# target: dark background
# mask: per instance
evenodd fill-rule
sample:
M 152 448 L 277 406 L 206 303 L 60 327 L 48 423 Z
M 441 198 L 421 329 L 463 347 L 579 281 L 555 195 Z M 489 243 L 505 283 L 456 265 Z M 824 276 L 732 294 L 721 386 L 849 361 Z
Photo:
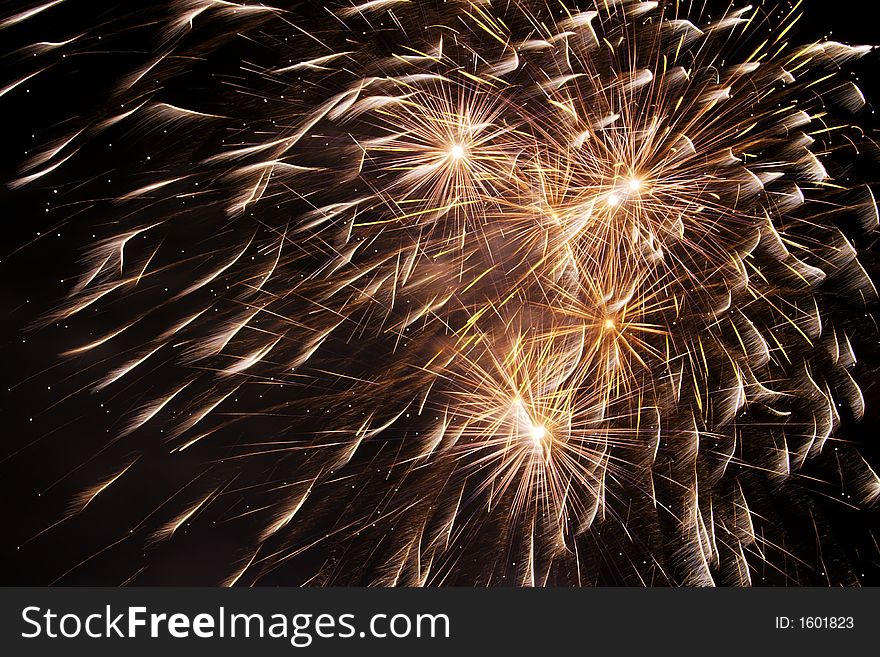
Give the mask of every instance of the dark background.
M 192 570 L 193 559 L 176 564 L 172 555 L 158 550 L 148 555 L 135 543 L 115 545 L 95 564 L 64 573 L 109 542 L 99 514 L 76 533 L 51 531 L 35 539 L 38 533 L 59 519 L 67 498 L 95 483 L 95 473 L 108 471 L 93 447 L 103 435 L 113 432 L 118 412 L 131 406 L 130 390 L 77 395 L 84 378 L 59 363 L 58 353 L 88 341 L 92 334 L 86 329 L 69 330 L 62 324 L 35 329 L 34 322 L 63 299 L 79 269 L 80 250 L 101 220 L 89 203 L 58 201 L 77 198 L 74 180 L 92 181 L 107 177 L 107 197 L 114 194 L 116 172 L 133 160 L 144 164 L 151 147 L 148 140 L 110 132 L 80 153 L 75 160 L 76 175 L 47 176 L 39 184 L 14 191 L 0 185 L 0 300 L 2 304 L 0 386 L 0 487 L 4 512 L 0 584 L 119 584 L 147 562 L 162 562 L 164 576 L 152 583 L 210 582 L 211 556 L 217 541 L 236 542 L 235 526 L 211 534 L 212 544 L 193 537 L 188 548 L 204 554 L 205 574 Z M 28 152 L 64 131 L 66 118 L 85 113 L 106 98 L 119 76 L 130 71 L 153 46 L 150 31 L 139 27 L 150 14 L 149 4 L 72 1 L 0 33 L 0 53 L 11 53 L 34 41 L 57 40 L 90 28 L 107 42 L 107 48 L 53 65 L 53 69 L 0 98 L 0 181 L 11 180 Z M 806 15 L 795 28 L 793 42 L 829 38 L 853 44 L 880 43 L 880 4 L 872 0 L 809 0 L 803 3 Z M 835 541 L 843 546 L 863 584 L 880 585 L 880 512 L 849 510 L 837 503 L 818 501 L 825 506 Z M 880 461 L 880 390 L 877 380 L 877 354 L 859 352 L 866 357 L 855 373 L 867 398 L 867 414 L 861 424 L 845 424 L 837 437 L 863 444 L 862 453 L 876 469 Z M 869 102 L 859 120 L 876 132 L 875 106 L 880 105 L 880 62 L 874 53 L 850 67 Z M 148 469 L 142 474 L 140 495 L 147 501 L 165 489 L 176 473 Z M 32 68 L 20 56 L 1 57 L 0 89 Z M 880 280 L 880 260 L 871 238 L 860 238 L 863 262 L 875 281 Z M 121 512 L 139 504 L 138 499 L 117 499 L 104 513 Z M 0 6 L 0 20 L 33 5 L 6 2 Z M 880 167 L 862 164 L 870 181 L 880 181 Z M 319 10 L 306 4 L 299 5 L 302 15 Z M 187 98 L 184 82 L 175 97 Z M 866 336 L 864 342 L 877 345 L 876 336 Z M 236 57 L 229 50 L 219 57 Z M 132 189 L 128 181 L 117 188 Z

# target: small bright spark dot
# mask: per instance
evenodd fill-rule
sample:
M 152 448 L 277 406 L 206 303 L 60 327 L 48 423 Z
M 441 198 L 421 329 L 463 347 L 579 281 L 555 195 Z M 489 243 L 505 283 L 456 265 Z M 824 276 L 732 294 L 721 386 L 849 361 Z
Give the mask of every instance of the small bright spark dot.
M 629 180 L 628 186 L 630 190 L 635 191 L 639 190 L 642 185 L 642 181 L 637 178 L 633 178 Z
M 620 197 L 616 194 L 612 194 L 608 196 L 607 201 L 608 205 L 613 206 L 617 206 L 620 202 Z
M 465 155 L 465 150 L 460 144 L 456 144 L 451 147 L 450 152 L 450 156 L 454 159 L 458 160 L 462 159 Z
M 605 320 L 604 324 L 604 328 L 607 330 L 612 330 L 616 328 L 616 325 L 613 319 L 609 318 Z

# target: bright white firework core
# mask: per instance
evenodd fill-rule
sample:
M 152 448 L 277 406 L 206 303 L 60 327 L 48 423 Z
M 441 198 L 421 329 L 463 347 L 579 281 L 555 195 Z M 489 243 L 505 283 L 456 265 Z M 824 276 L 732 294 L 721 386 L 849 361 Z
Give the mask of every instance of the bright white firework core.
M 607 201 L 608 205 L 613 206 L 617 206 L 620 202 L 620 197 L 616 194 L 611 194 L 607 197 Z
M 458 160 L 462 159 L 465 155 L 465 150 L 462 146 L 458 144 L 454 144 L 450 149 L 449 153 L 453 159 Z
M 540 444 L 540 443 L 544 438 L 546 434 L 546 429 L 541 425 L 534 425 L 531 430 L 531 434 L 532 438 L 536 444 Z
M 630 190 L 634 191 L 638 191 L 642 185 L 642 181 L 637 178 L 633 178 L 629 180 L 628 185 Z

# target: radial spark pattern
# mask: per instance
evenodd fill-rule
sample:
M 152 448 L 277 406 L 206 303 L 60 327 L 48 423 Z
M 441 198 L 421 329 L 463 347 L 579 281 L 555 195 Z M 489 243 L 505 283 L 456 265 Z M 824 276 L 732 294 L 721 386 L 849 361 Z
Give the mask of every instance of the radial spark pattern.
M 871 50 L 830 41 L 796 44 L 799 3 L 777 7 L 726 6 L 716 13 L 688 1 L 595 0 L 578 3 L 395 0 L 287 7 L 202 0 L 178 0 L 160 12 L 130 16 L 125 29 L 150 40 L 154 51 L 115 82 L 108 96 L 26 160 L 11 187 L 58 185 L 73 208 L 98 208 L 79 280 L 41 326 L 82 323 L 94 336 L 64 352 L 92 391 L 124 411 L 84 469 L 95 477 L 40 540 L 95 514 L 124 541 L 147 545 L 132 581 L 150 581 L 162 563 L 210 560 L 214 582 L 406 585 L 483 584 L 747 584 L 769 572 L 787 584 L 826 578 L 824 552 L 835 548 L 812 497 L 831 496 L 850 507 L 868 507 L 880 497 L 880 478 L 855 445 L 835 441 L 838 424 L 860 418 L 866 402 L 854 377 L 853 317 L 868 318 L 877 295 L 852 242 L 878 226 L 874 196 L 849 165 L 874 146 L 850 119 L 867 103 L 844 67 Z M 107 200 L 75 175 L 77 158 L 107 137 L 149 154 L 119 173 L 128 188 Z M 67 58 L 96 50 L 97 29 L 25 51 L 37 77 Z M 161 492 L 146 510 L 95 510 L 109 498 L 148 499 L 137 487 L 158 472 Z M 0 23 L 9 30 L 65 3 L 53 2 Z M 187 536 L 223 536 L 204 558 Z M 838 558 L 833 581 L 854 584 L 858 577 Z M 251 50 L 248 58 L 229 55 L 243 39 Z M 0 91 L 13 94 L 32 74 Z M 187 86 L 187 107 L 172 101 Z

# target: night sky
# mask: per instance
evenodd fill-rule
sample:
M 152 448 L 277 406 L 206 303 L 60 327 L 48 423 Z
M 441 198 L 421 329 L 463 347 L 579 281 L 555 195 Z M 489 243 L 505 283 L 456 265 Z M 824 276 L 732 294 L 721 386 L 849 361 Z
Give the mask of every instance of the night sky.
M 253 415 L 218 434 L 210 457 L 195 448 L 168 460 L 166 436 L 152 429 L 117 438 L 130 412 L 190 374 L 176 365 L 149 365 L 135 378 L 93 393 L 90 384 L 121 363 L 115 355 L 147 341 L 152 321 L 81 359 L 62 359 L 60 354 L 96 339 L 125 319 L 125 308 L 88 313 L 74 321 L 42 321 L 61 305 L 82 270 L 81 259 L 91 241 L 115 233 L 128 208 L 113 199 L 151 181 L 152 158 L 160 159 L 169 176 L 186 175 L 190 163 L 203 159 L 214 135 L 193 130 L 136 129 L 123 122 L 91 139 L 60 169 L 23 188 L 0 185 L 0 291 L 5 318 L 0 328 L 3 349 L 0 460 L 0 484 L 6 512 L 2 543 L 3 585 L 215 585 L 251 554 L 243 546 L 262 529 L 260 516 L 249 512 L 270 501 L 265 490 L 251 498 L 235 496 L 199 514 L 197 523 L 176 532 L 173 541 L 150 540 L 169 499 L 194 481 L 228 482 L 232 461 L 217 464 L 218 454 L 235 459 L 238 444 L 257 442 L 259 436 L 283 436 L 288 426 L 283 412 Z M 57 60 L 44 72 L 0 97 L 3 137 L 0 149 L 0 181 L 15 181 L 25 158 L 67 132 L 79 116 L 90 115 L 108 102 L 116 85 L 159 49 L 152 24 L 167 15 L 160 4 L 68 0 L 36 17 L 2 30 L 0 89 L 34 70 L 33 60 L 21 54 L 29 44 L 88 34 L 77 55 Z M 804 552 L 812 565 L 827 558 L 827 574 L 793 566 L 802 585 L 880 584 L 880 510 L 853 509 L 839 503 L 821 486 L 811 487 L 808 479 L 834 473 L 833 455 L 810 464 L 796 490 L 765 497 L 763 510 L 787 521 L 786 549 Z M 233 85 L 228 73 L 241 65 L 260 67 L 270 59 L 265 50 L 246 39 L 236 39 L 168 76 L 158 99 L 179 107 L 217 108 Z M 870 0 L 805 0 L 805 17 L 795 26 L 793 42 L 827 38 L 854 44 L 880 43 L 880 5 Z M 852 373 L 864 392 L 867 409 L 862 422 L 845 419 L 834 437 L 859 444 L 863 458 L 880 472 L 880 336 L 862 325 L 855 339 L 860 361 Z M 261 574 L 260 585 L 307 584 L 309 574 L 323 568 L 335 574 L 327 582 L 371 583 L 367 570 L 381 568 L 364 556 L 364 574 L 334 572 L 351 548 L 335 545 Z M 178 230 L 161 248 L 181 253 L 216 236 L 205 232 L 234 230 L 219 206 L 193 197 L 185 211 L 201 211 L 199 222 Z M 880 105 L 880 59 L 873 53 L 846 67 L 868 99 L 857 120 L 876 139 L 880 125 L 874 107 Z M 292 386 L 270 385 L 236 395 L 234 414 L 312 403 Z M 101 496 L 73 521 L 59 522 L 76 497 L 135 459 L 132 477 L 112 495 Z M 597 563 L 597 584 L 633 584 L 614 562 L 614 542 L 625 540 L 609 529 L 607 551 Z M 880 280 L 880 255 L 876 235 L 853 237 L 862 263 L 875 282 Z M 268 453 L 241 465 L 268 481 L 285 481 L 285 461 Z M 317 3 L 291 3 L 296 22 L 308 28 L 328 19 Z M 880 181 L 880 165 L 864 157 L 851 170 L 853 179 Z M 787 585 L 795 582 L 770 569 L 753 571 L 754 584 Z M 818 554 L 810 518 L 820 516 L 828 554 Z M 29 7 L 33 3 L 5 2 L 0 9 L 0 21 Z M 147 291 L 138 303 L 149 304 L 162 290 Z M 316 518 L 313 534 L 332 531 Z M 362 353 L 365 372 L 370 369 L 372 354 Z M 326 422 L 319 417 L 308 421 L 318 431 Z M 241 130 L 262 130 L 258 119 Z M 810 511 L 798 506 L 798 499 L 810 499 Z M 244 112 L 260 99 L 244 99 Z M 138 537 L 135 541 L 126 537 L 125 524 Z M 841 304 L 842 315 L 858 310 Z M 374 455 L 366 453 L 363 463 L 368 468 Z M 370 403 L 383 406 L 381 394 Z

